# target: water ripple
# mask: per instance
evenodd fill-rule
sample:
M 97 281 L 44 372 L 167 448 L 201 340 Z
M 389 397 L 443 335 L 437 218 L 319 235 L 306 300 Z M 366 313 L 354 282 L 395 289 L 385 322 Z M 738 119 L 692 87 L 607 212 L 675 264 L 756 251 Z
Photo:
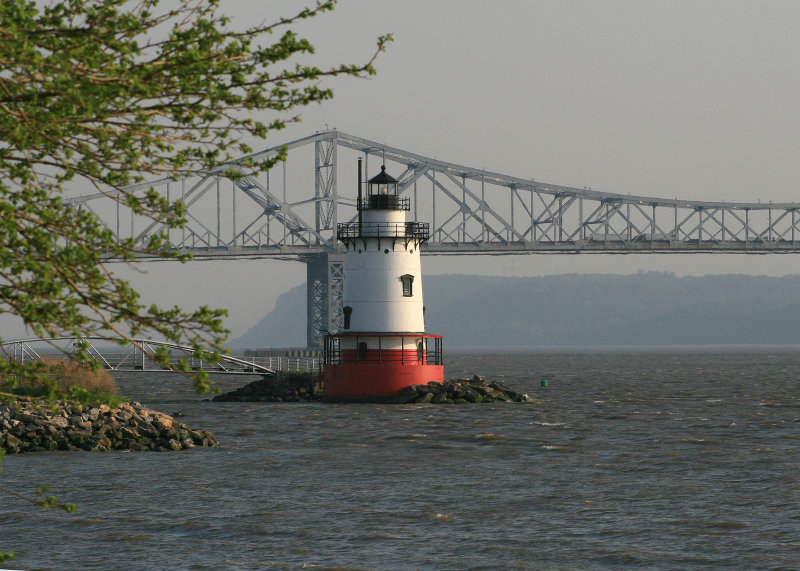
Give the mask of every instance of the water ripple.
M 8 501 L 0 511 L 0 550 L 17 552 L 16 567 L 43 569 L 83 568 L 288 569 L 558 569 L 623 567 L 648 568 L 794 568 L 800 557 L 800 516 L 794 508 L 800 499 L 797 373 L 800 368 L 800 354 L 792 351 L 691 352 L 662 352 L 465 354 L 449 356 L 447 376 L 483 375 L 504 380 L 534 400 L 523 405 L 417 406 L 232 403 L 204 403 L 184 384 L 164 378 L 121 377 L 118 382 L 131 397 L 163 410 L 182 410 L 186 424 L 212 430 L 223 444 L 219 449 L 195 449 L 179 453 L 35 454 L 5 457 L 2 484 L 26 494 L 47 483 L 62 501 L 77 501 L 80 513 L 71 515 Z

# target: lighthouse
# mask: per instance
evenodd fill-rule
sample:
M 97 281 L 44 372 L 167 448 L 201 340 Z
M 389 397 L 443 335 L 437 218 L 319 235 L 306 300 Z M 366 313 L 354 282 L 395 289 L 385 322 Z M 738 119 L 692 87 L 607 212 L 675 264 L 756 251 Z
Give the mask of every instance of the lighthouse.
M 381 172 L 368 181 L 363 193 L 359 158 L 357 221 L 337 224 L 337 238 L 346 248 L 343 297 L 343 331 L 325 336 L 323 376 L 324 395 L 327 400 L 372 401 L 389 400 L 408 386 L 443 381 L 442 336 L 425 334 L 420 255 L 420 247 L 429 237 L 429 224 L 406 220 L 406 214 L 410 209 L 410 198 L 398 196 L 398 183 L 382 165 Z

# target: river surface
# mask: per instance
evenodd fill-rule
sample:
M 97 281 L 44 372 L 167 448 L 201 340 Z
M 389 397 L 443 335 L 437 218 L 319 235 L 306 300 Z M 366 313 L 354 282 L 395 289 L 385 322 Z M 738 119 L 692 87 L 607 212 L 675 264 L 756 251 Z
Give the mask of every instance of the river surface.
M 47 484 L 61 500 L 78 503 L 77 515 L 35 508 L 5 494 L 0 501 L 0 550 L 18 553 L 6 568 L 27 569 L 443 569 L 708 568 L 800 568 L 800 348 L 782 347 L 630 349 L 446 353 L 448 379 L 480 373 L 528 394 L 532 402 L 520 404 L 422 405 L 211 403 L 193 394 L 184 381 L 169 375 L 119 375 L 120 392 L 166 413 L 182 412 L 189 426 L 213 431 L 221 447 L 165 453 L 38 453 L 5 457 L 0 485 L 31 496 L 37 485 Z M 221 386 L 230 390 L 246 381 L 227 378 Z

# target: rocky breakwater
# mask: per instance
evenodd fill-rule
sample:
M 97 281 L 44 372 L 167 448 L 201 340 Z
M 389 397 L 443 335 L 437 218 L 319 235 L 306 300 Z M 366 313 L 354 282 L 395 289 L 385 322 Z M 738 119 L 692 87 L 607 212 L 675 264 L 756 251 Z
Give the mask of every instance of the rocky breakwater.
M 322 394 L 318 381 L 318 375 L 310 373 L 279 373 L 278 375 L 266 377 L 224 394 L 216 395 L 212 400 L 218 402 L 304 402 L 321 400 Z
M 442 383 L 433 382 L 426 385 L 413 385 L 394 397 L 377 399 L 376 402 L 389 402 L 397 404 L 414 403 L 453 404 L 510 402 L 522 402 L 528 400 L 527 395 L 521 394 L 502 384 L 495 381 L 489 382 L 484 378 L 476 375 L 471 379 L 463 379 L 447 380 Z M 219 402 L 304 402 L 325 400 L 317 376 L 309 373 L 282 373 L 274 377 L 266 377 L 224 394 L 215 396 L 213 400 Z M 354 402 L 365 402 L 365 398 L 357 398 Z
M 196 447 L 218 446 L 218 442 L 210 432 L 193 430 L 166 414 L 148 409 L 137 403 L 123 403 L 113 408 L 106 404 L 87 406 L 76 403 L 60 402 L 50 406 L 41 401 L 23 401 L 11 406 L 0 405 L 0 447 L 8 453 L 14 453 L 55 450 L 75 450 L 98 451 L 119 450 L 142 451 L 148 450 L 159 451 L 179 450 Z
M 495 381 L 487 382 L 485 378 L 476 375 L 471 379 L 464 379 L 446 380 L 442 383 L 432 382 L 425 385 L 412 385 L 401 392 L 398 396 L 394 397 L 393 402 L 398 403 L 464 404 L 473 403 L 522 402 L 529 400 L 527 395 L 518 393 L 505 385 Z

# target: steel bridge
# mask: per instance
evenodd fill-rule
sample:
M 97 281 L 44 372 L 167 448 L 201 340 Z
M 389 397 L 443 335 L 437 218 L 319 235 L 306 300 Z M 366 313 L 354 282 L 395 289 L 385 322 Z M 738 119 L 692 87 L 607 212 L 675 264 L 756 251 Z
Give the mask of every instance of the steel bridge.
M 800 203 L 747 203 L 695 201 L 609 193 L 545 183 L 438 160 L 334 130 L 319 133 L 250 155 L 255 160 L 272 157 L 285 148 L 288 159 L 262 175 L 226 179 L 225 174 L 238 167 L 236 161 L 192 177 L 160 180 L 129 188 L 130 192 L 143 192 L 152 187 L 170 200 L 181 199 L 187 206 L 187 225 L 182 229 L 169 229 L 138 216 L 100 192 L 66 199 L 73 207 L 91 209 L 119 240 L 132 239 L 141 246 L 153 233 L 166 232 L 172 247 L 200 259 L 273 257 L 303 261 L 307 268 L 307 346 L 319 347 L 323 331 L 338 332 L 342 326 L 343 251 L 335 237 L 336 223 L 356 220 L 356 156 L 364 157 L 368 179 L 382 163 L 399 182 L 398 193 L 411 198 L 413 219 L 430 223 L 430 238 L 421 251 L 425 254 L 630 253 L 800 253 Z
M 88 345 L 87 353 L 107 370 L 116 371 L 178 371 L 178 359 L 185 359 L 191 371 L 204 371 L 218 375 L 274 375 L 275 371 L 261 361 L 247 360 L 229 356 L 223 356 L 219 363 L 212 364 L 193 356 L 193 348 L 171 343 L 140 339 L 135 340 L 123 346 L 116 345 L 112 348 L 97 345 L 98 340 L 108 344 L 109 339 L 93 338 L 69 338 L 65 337 L 46 340 L 39 338 L 19 339 L 0 344 L 0 351 L 8 359 L 23 363 L 40 361 L 49 357 L 61 360 L 69 359 L 75 352 L 79 341 Z M 148 357 L 161 347 L 166 347 L 173 353 L 169 366 L 163 367 Z

